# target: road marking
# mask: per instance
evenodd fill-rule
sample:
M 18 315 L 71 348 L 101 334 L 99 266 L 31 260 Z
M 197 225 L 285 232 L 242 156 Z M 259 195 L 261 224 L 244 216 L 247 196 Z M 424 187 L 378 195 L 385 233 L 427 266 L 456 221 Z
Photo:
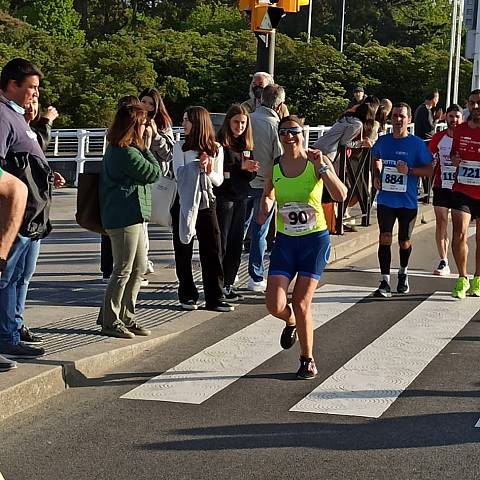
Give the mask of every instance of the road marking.
M 268 315 L 230 336 L 209 347 L 162 374 L 137 387 L 121 397 L 126 399 L 163 401 L 196 404 L 202 403 L 269 359 L 282 351 L 279 340 L 284 324 L 272 316 Z M 339 285 L 324 285 L 316 293 L 311 307 L 314 319 L 314 328 L 318 328 L 345 311 L 373 292 L 373 288 Z
M 476 424 L 475 426 L 476 428 L 480 428 L 480 419 L 479 419 Z
M 475 298 L 467 298 L 461 301 L 455 300 L 447 292 L 435 292 L 381 336 L 360 352 L 297 404 L 290 411 L 379 418 L 408 386 L 474 316 L 480 308 L 480 302 Z

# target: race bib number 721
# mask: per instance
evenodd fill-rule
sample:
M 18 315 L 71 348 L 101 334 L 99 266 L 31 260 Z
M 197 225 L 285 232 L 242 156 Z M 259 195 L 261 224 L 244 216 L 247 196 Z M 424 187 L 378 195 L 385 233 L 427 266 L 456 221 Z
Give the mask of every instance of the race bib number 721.
M 457 178 L 458 183 L 469 185 L 480 186 L 480 162 L 472 161 L 462 161 L 458 167 Z

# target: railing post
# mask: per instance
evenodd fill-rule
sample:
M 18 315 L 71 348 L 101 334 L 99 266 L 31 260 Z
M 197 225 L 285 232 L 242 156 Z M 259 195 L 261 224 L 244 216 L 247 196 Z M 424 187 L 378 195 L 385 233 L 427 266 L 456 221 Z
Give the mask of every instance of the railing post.
M 309 140 L 310 128 L 307 124 L 305 127 L 304 125 L 304 148 L 307 149 L 309 148 Z
M 336 159 L 339 163 L 339 177 L 341 181 L 345 184 L 346 180 L 346 150 L 345 146 L 340 146 L 337 155 Z M 344 201 L 338 203 L 337 215 L 335 228 L 338 235 L 344 235 L 343 220 L 346 206 Z M 348 202 L 348 195 L 347 200 Z
M 85 129 L 77 130 L 78 146 L 76 160 L 76 167 L 75 186 L 78 186 L 78 182 L 79 174 L 84 172 L 84 166 L 86 159 L 86 141 L 88 133 Z

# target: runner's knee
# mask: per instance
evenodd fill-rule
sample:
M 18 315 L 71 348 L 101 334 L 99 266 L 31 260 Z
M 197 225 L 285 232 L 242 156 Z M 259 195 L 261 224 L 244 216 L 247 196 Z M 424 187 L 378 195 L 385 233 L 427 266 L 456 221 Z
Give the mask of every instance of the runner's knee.
M 271 315 L 276 316 L 280 315 L 285 309 L 287 305 L 287 299 L 283 297 L 280 297 L 276 295 L 266 295 L 266 306 L 268 311 Z
M 406 250 L 410 248 L 411 246 L 412 245 L 410 240 L 402 240 L 404 241 L 399 241 L 399 245 L 402 250 Z
M 388 232 L 382 232 L 384 233 L 380 233 L 379 239 L 379 243 L 382 245 L 387 245 L 387 246 L 391 245 L 392 241 L 392 234 Z

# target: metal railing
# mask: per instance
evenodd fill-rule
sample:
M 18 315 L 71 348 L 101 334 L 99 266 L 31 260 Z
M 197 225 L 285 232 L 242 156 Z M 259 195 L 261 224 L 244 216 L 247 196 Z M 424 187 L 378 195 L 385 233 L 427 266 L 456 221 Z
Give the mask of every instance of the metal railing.
M 372 187 L 372 171 L 371 152 L 369 148 L 351 148 L 343 146 L 339 148 L 335 161 L 338 162 L 338 176 L 347 187 L 348 191 L 345 201 L 338 203 L 338 209 L 335 226 L 335 233 L 340 235 L 344 233 L 344 218 L 347 207 L 352 206 L 358 202 L 361 214 L 351 218 L 361 218 L 361 225 L 366 226 L 370 225 L 370 219 L 371 209 L 375 193 Z
M 74 183 L 77 185 L 79 174 L 84 172 L 86 162 L 97 162 L 102 160 L 107 144 L 106 136 L 107 130 L 102 128 L 93 128 L 91 129 L 60 129 L 52 131 L 52 141 L 49 146 L 47 152 L 47 158 L 52 161 L 59 162 L 76 162 Z M 322 125 L 314 127 L 306 125 L 304 131 L 305 147 L 312 146 L 318 138 L 324 135 L 331 127 Z M 182 127 L 173 127 L 174 135 L 177 141 L 184 138 Z M 446 128 L 445 124 L 437 124 L 437 131 Z M 414 129 L 413 124 L 409 124 L 409 132 L 413 133 Z M 387 132 L 391 131 L 391 126 L 387 126 Z

